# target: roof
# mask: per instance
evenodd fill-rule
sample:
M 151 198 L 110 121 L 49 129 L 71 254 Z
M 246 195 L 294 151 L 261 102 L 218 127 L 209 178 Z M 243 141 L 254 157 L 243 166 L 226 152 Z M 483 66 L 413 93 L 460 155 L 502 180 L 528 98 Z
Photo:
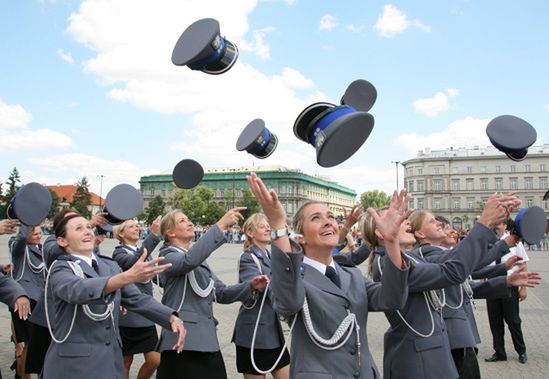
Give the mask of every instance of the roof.
M 55 185 L 51 186 L 46 187 L 54 192 L 55 192 L 60 202 L 64 202 L 71 203 L 75 194 L 77 189 L 77 185 Z M 96 194 L 90 191 L 91 199 L 91 205 L 97 205 L 99 206 L 105 204 L 105 200 L 101 198 Z

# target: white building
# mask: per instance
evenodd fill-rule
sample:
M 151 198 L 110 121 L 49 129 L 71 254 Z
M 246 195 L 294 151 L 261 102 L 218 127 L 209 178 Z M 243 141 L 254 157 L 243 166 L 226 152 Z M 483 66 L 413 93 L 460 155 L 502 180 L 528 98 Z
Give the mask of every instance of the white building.
M 453 148 L 442 150 L 432 150 L 428 148 L 418 152 L 417 157 L 403 162 L 405 179 L 404 183 L 412 197 L 410 208 L 426 209 L 446 217 L 452 221 L 455 227 L 471 228 L 475 216 L 480 215 L 483 204 L 491 193 L 517 191 L 524 207 L 537 206 L 543 207 L 549 215 L 548 201 L 543 201 L 543 196 L 548 189 L 549 163 L 549 144 L 530 146 L 526 160 L 515 162 L 493 147 Z

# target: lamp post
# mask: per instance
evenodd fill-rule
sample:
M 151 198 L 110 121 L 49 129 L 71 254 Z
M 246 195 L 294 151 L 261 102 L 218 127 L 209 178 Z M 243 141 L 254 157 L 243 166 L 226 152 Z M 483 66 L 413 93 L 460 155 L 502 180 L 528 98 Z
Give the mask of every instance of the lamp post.
M 396 176 L 396 188 L 398 192 L 399 185 L 398 170 L 398 164 L 401 162 L 399 161 L 392 161 L 390 162 L 395 164 Z
M 233 171 L 232 180 L 232 208 L 235 208 L 235 177 L 236 169 L 234 168 L 231 170 Z
M 96 176 L 100 177 L 100 188 L 99 203 L 99 207 L 101 211 L 102 203 L 102 192 L 103 178 L 106 177 L 102 174 Z

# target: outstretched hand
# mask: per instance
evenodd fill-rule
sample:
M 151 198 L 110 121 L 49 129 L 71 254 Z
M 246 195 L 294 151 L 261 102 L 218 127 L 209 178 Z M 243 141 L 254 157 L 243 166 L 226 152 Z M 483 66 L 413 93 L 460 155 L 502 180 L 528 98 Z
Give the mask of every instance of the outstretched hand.
M 349 229 L 359 221 L 364 211 L 363 205 L 361 204 L 357 206 L 358 205 L 354 204 L 351 210 L 344 209 L 344 226 Z
M 251 286 L 252 290 L 257 290 L 264 289 L 267 285 L 269 282 L 269 278 L 265 275 L 258 275 L 253 278 L 251 282 Z
M 145 282 L 159 274 L 172 266 L 171 263 L 160 265 L 157 264 L 164 260 L 164 257 L 158 257 L 148 261 L 145 260 L 147 256 L 147 250 L 143 248 L 143 252 L 139 258 L 136 262 L 130 269 L 125 272 L 128 276 L 129 280 L 133 283 L 141 282 Z
M 283 228 L 286 224 L 287 215 L 274 189 L 268 190 L 263 182 L 255 173 L 251 173 L 251 175 L 247 177 L 249 188 L 258 202 L 267 218 L 272 228 L 277 229 Z
M 537 272 L 532 272 L 526 271 L 526 263 L 521 263 L 518 270 L 508 275 L 507 279 L 507 283 L 509 287 L 528 287 L 533 288 L 541 283 L 541 275 Z
M 374 208 L 368 208 L 367 210 L 376 223 L 376 228 L 381 234 L 385 243 L 391 243 L 398 240 L 398 236 L 402 222 L 408 218 L 412 211 L 407 209 L 408 203 L 410 199 L 410 196 L 406 194 L 406 190 L 402 189 L 399 194 L 395 189 L 389 208 L 380 215 L 378 213 Z
M 216 223 L 221 230 L 225 230 L 232 226 L 236 224 L 241 220 L 245 220 L 241 213 L 243 211 L 247 209 L 246 207 L 235 207 L 226 212 L 222 218 Z

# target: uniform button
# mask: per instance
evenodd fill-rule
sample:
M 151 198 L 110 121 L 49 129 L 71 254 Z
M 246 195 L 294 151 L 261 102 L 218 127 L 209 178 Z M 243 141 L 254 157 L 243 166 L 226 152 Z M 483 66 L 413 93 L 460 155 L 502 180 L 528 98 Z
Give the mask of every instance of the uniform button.
M 211 305 L 212 303 L 212 301 L 208 301 L 208 305 Z
M 94 295 L 91 291 L 89 294 L 90 299 L 91 298 L 95 297 L 94 296 Z
M 356 354 L 356 350 L 355 349 L 351 349 L 350 352 L 351 355 L 355 355 Z
M 360 377 L 360 373 L 359 371 L 355 371 L 353 375 L 354 378 L 358 378 Z
M 285 267 L 285 271 L 288 272 L 290 272 L 290 267 Z
M 108 340 L 105 344 L 106 346 L 110 346 L 111 342 L 109 341 Z
M 495 245 L 493 243 L 489 243 L 488 246 L 488 248 L 491 248 Z
M 212 319 L 212 316 L 208 316 L 208 319 Z
M 110 325 L 107 325 L 106 328 L 108 330 L 112 329 L 111 328 Z

